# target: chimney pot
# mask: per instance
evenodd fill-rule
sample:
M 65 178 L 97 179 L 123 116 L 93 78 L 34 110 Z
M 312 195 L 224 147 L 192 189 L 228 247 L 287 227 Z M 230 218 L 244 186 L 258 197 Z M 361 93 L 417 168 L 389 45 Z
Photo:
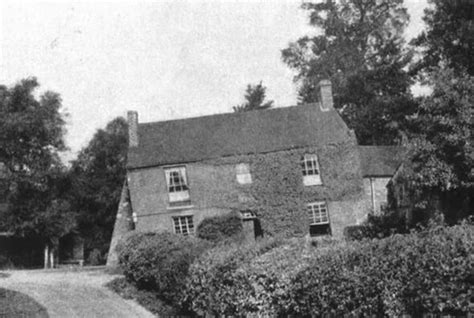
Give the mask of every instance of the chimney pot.
M 322 111 L 328 111 L 334 108 L 333 104 L 332 85 L 330 81 L 326 79 L 320 81 L 318 85 L 319 91 L 319 93 L 318 91 L 319 97 L 320 107 Z
M 138 133 L 138 113 L 135 111 L 128 111 L 127 113 L 128 125 L 129 143 L 129 147 L 138 147 L 139 142 Z

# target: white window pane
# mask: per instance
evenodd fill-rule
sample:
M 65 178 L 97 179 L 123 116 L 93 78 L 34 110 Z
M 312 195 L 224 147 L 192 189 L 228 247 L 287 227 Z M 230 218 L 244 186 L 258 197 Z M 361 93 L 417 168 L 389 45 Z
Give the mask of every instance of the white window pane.
M 250 174 L 238 174 L 237 176 L 237 180 L 239 184 L 248 184 L 252 183 L 252 179 Z
M 185 190 L 183 191 L 170 192 L 169 195 L 169 201 L 172 202 L 186 201 L 189 200 L 190 196 L 189 195 L 189 191 L 187 190 Z
M 322 183 L 320 176 L 318 159 L 317 155 L 313 154 L 308 154 L 303 156 L 301 164 L 302 168 L 303 180 L 304 185 L 306 186 L 317 185 L 321 185 Z
M 319 174 L 314 174 L 312 175 L 307 175 L 303 176 L 303 182 L 305 186 L 320 185 L 322 184 L 321 178 Z
M 252 179 L 251 177 L 249 164 L 245 163 L 241 163 L 236 165 L 236 172 L 237 182 L 240 184 L 248 184 L 252 183 Z

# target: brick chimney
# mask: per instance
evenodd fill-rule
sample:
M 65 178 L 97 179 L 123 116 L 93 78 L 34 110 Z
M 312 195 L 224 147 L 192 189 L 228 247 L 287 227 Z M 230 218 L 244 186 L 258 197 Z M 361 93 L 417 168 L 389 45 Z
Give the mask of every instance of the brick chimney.
M 320 107 L 322 111 L 327 111 L 332 110 L 334 106 L 333 105 L 332 85 L 330 81 L 326 79 L 325 80 L 321 80 L 318 85 L 318 93 L 319 97 Z
M 129 111 L 127 112 L 128 124 L 129 143 L 129 147 L 138 147 L 139 142 L 138 131 L 138 113 L 135 111 Z

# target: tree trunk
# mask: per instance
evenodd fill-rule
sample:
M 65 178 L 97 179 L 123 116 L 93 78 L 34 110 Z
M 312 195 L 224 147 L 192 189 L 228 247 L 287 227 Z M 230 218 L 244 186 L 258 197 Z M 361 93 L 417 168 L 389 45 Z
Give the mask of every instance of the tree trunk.
M 54 262 L 55 264 L 54 255 L 54 250 L 52 247 L 50 250 L 50 268 L 54 268 Z
M 49 250 L 49 248 L 48 244 L 45 244 L 44 255 L 44 269 L 47 269 L 48 267 Z

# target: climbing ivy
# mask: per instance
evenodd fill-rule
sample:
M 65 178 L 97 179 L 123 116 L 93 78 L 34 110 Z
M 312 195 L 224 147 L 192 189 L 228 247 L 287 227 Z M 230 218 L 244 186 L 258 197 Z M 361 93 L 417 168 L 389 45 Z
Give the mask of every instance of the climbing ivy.
M 303 236 L 308 233 L 309 221 L 305 204 L 316 201 L 347 201 L 355 198 L 362 193 L 362 178 L 360 170 L 360 162 L 355 142 L 349 140 L 344 142 L 331 144 L 320 147 L 310 147 L 260 154 L 242 155 L 211 160 L 207 163 L 214 165 L 234 165 L 238 163 L 249 163 L 252 177 L 252 183 L 247 185 L 238 185 L 238 193 L 234 194 L 234 199 L 226 201 L 229 208 L 234 208 L 237 202 L 241 210 L 251 210 L 256 214 L 261 223 L 263 232 L 268 235 Z M 313 186 L 304 186 L 301 165 L 301 158 L 306 154 L 318 154 L 320 169 L 323 185 Z

